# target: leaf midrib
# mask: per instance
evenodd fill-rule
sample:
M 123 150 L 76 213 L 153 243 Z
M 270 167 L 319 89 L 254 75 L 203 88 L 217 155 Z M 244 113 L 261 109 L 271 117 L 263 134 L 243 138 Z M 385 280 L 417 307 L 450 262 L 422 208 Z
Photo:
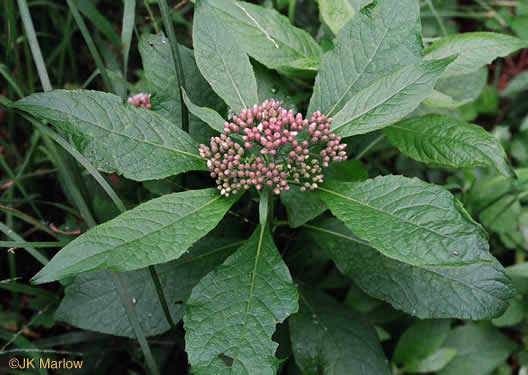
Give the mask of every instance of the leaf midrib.
M 257 277 L 257 269 L 259 261 L 265 230 L 265 226 L 261 226 L 261 231 L 259 236 L 253 269 L 251 275 L 250 288 L 248 298 L 247 306 L 243 324 L 241 337 L 246 337 L 247 325 L 250 310 L 251 306 L 251 302 L 254 296 L 254 289 Z M 241 347 L 240 343 L 237 347 L 237 353 L 233 358 L 233 362 L 230 368 L 229 372 L 232 373 L 236 362 L 237 362 Z M 243 367 L 245 365 L 242 363 Z
M 443 136 L 433 133 L 427 135 L 428 138 L 437 138 L 442 140 L 446 142 L 446 143 L 453 142 L 466 146 L 476 151 L 487 159 L 488 161 L 493 162 L 493 160 L 489 157 L 476 146 L 472 144 L 461 141 L 455 138 L 450 138 L 446 136 Z M 396 125 L 392 125 L 391 128 L 394 128 L 411 133 L 419 135 L 424 135 L 424 133 L 411 129 L 403 127 Z M 431 130 L 430 128 L 426 130 Z M 436 129 L 432 129 L 433 131 Z
M 351 201 L 361 206 L 378 212 L 385 215 L 389 216 L 394 219 L 404 222 L 412 226 L 429 232 L 452 241 L 456 240 L 444 234 L 436 232 L 431 229 L 409 221 L 383 210 L 373 206 L 365 204 L 360 201 L 339 193 L 319 186 L 319 189 L 333 195 L 337 196 L 337 197 Z M 358 190 L 355 189 L 351 187 L 352 190 Z M 397 186 L 398 189 L 401 186 Z M 413 262 L 408 264 L 414 264 Z
M 438 272 L 430 268 L 460 268 L 477 264 L 489 264 L 493 263 L 492 261 L 482 260 L 477 260 L 473 262 L 469 263 L 464 263 L 459 266 L 451 266 L 443 264 L 435 265 L 418 265 L 404 262 L 399 259 L 394 258 L 382 253 L 381 255 L 399 262 L 403 263 L 412 267 L 416 267 L 426 272 L 429 272 L 439 276 L 440 277 L 465 286 L 472 290 L 478 290 L 499 300 L 503 300 L 487 292 L 475 285 L 468 284 L 460 280 L 454 279 L 443 274 Z M 355 242 L 359 242 L 357 240 L 351 237 L 344 235 L 340 233 L 329 230 L 322 228 L 310 225 L 308 229 L 316 230 L 348 240 Z M 367 243 L 360 243 L 376 251 L 379 250 Z
M 354 80 L 345 90 L 341 96 L 336 102 L 332 108 L 328 112 L 327 116 L 330 117 L 338 105 L 343 101 L 345 96 L 349 93 L 352 88 L 363 75 L 372 62 L 382 44 L 385 40 L 392 25 L 394 21 L 394 18 L 392 18 L 390 23 L 387 27 L 375 48 L 372 54 L 369 58 L 367 62 L 360 73 L 359 71 L 357 76 Z M 358 14 L 359 17 L 364 17 L 360 14 Z
M 168 224 L 162 226 L 153 231 L 144 234 L 130 241 L 125 242 L 117 246 L 111 247 L 104 250 L 98 253 L 82 259 L 81 262 L 85 262 L 90 259 L 99 257 L 109 252 L 113 252 L 122 247 L 127 246 L 146 237 L 165 229 L 175 224 L 184 219 L 215 202 L 222 197 L 219 194 L 218 196 L 199 207 L 193 210 L 173 221 Z M 66 270 L 79 263 L 74 263 L 73 265 L 69 265 L 66 267 L 62 268 L 62 271 Z M 126 262 L 126 258 L 120 263 L 114 266 L 119 266 L 125 262 Z M 94 269 L 91 269 L 84 272 L 89 272 Z M 99 227 L 102 227 L 106 224 L 103 224 Z
M 383 98 L 372 106 L 370 106 L 365 110 L 359 113 L 355 116 L 341 124 L 334 127 L 333 130 L 337 130 L 344 126 L 350 125 L 353 122 L 359 118 L 367 114 L 392 99 L 399 94 L 404 90 L 408 88 L 415 83 L 429 72 L 425 71 L 415 79 L 388 96 Z M 384 80 L 391 75 L 387 75 L 374 82 L 373 85 L 382 80 Z M 336 115 L 337 116 L 344 110 L 344 106 Z M 352 98 L 362 93 L 363 89 L 355 95 Z M 418 66 L 423 67 L 422 63 L 414 66 Z M 365 88 L 366 89 L 372 86 L 372 85 Z M 400 71 L 394 73 L 402 72 Z

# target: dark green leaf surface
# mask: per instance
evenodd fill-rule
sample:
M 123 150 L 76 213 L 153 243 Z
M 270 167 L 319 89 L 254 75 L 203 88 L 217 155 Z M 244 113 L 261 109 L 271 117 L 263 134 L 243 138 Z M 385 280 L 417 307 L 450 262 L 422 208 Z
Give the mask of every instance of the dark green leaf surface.
M 95 167 L 106 172 L 117 172 L 130 179 L 141 180 L 159 179 L 191 170 L 207 170 L 206 164 L 198 154 L 198 144 L 177 126 L 155 112 L 123 104 L 120 98 L 112 94 L 86 90 L 55 90 L 50 92 L 33 94 L 15 103 L 15 107 L 47 120 L 56 126 L 79 138 L 79 150 L 92 162 Z
M 48 282 L 86 272 L 105 270 L 126 271 L 142 268 L 179 258 L 188 248 L 214 228 L 240 196 L 227 198 L 221 197 L 216 189 L 205 189 L 171 194 L 146 202 L 106 223 L 97 226 L 68 244 L 32 280 L 37 283 Z
M 154 111 L 158 112 L 181 127 L 181 107 L 178 81 L 172 53 L 168 39 L 161 35 L 150 35 L 146 34 L 140 39 L 139 48 L 144 69 L 144 77 L 150 93 L 153 95 L 151 101 Z M 182 60 L 187 92 L 195 105 L 216 108 L 220 105 L 221 101 L 200 73 L 195 61 L 193 51 L 183 46 L 178 46 Z M 190 116 L 190 133 L 193 138 L 203 141 L 214 133 L 204 123 L 194 116 Z
M 202 74 L 216 92 L 237 114 L 244 108 L 249 108 L 258 103 L 257 87 L 255 75 L 246 52 L 240 45 L 235 35 L 230 31 L 219 13 L 217 8 L 213 7 L 209 0 L 197 0 L 194 16 L 193 31 L 194 50 L 197 66 Z
M 420 181 L 400 176 L 383 176 L 360 183 L 351 183 L 330 181 L 319 189 L 322 198 L 334 215 L 344 222 L 351 231 L 386 256 L 414 265 L 441 265 L 445 266 L 489 262 L 493 259 L 488 251 L 487 234 L 478 224 L 474 222 L 461 205 L 446 189 Z
M 288 225 L 293 228 L 296 228 L 315 218 L 328 209 L 317 193 L 309 190 L 302 192 L 298 186 L 292 186 L 289 191 L 282 191 L 279 198 L 286 208 L 288 219 Z
M 421 320 L 417 321 L 413 324 L 401 335 L 394 352 L 393 360 L 399 364 L 406 365 L 418 360 L 425 359 L 431 355 L 442 346 L 450 330 L 450 320 Z
M 118 292 L 110 271 L 103 271 L 81 275 L 65 288 L 65 296 L 55 314 L 55 318 L 81 328 L 120 336 L 135 337 L 134 332 L 126 315 L 124 308 L 120 302 Z M 180 259 L 156 267 L 173 321 L 177 322 L 182 318 L 185 307 L 184 303 L 190 295 L 192 289 L 199 281 L 205 275 L 218 265 L 240 245 L 241 241 L 235 238 L 226 238 L 225 229 L 220 227 L 198 242 L 185 254 Z M 130 295 L 135 299 L 135 308 L 144 333 L 148 336 L 157 335 L 167 331 L 170 327 L 165 317 L 148 269 L 124 272 L 122 276 L 126 281 Z
M 213 109 L 206 107 L 201 107 L 193 103 L 190 99 L 186 92 L 184 90 L 183 96 L 185 104 L 191 113 L 207 124 L 213 129 L 220 133 L 224 133 L 224 125 L 226 121 L 215 111 Z
M 508 338 L 501 334 L 498 330 L 491 327 L 481 326 L 467 325 L 455 328 L 448 337 L 444 346 L 456 349 L 457 353 L 455 358 L 442 370 L 437 374 L 442 375 L 486 375 L 490 373 L 504 361 L 516 347 L 516 344 Z
M 501 145 L 495 137 L 480 126 L 465 123 L 465 122 L 444 116 L 436 115 L 430 115 L 403 121 L 385 129 L 385 134 L 391 143 L 398 147 L 407 156 L 415 160 L 425 163 L 457 168 L 484 166 L 493 168 L 507 176 L 513 176 L 513 170 L 506 160 L 506 155 Z
M 500 264 L 496 261 L 482 262 L 477 260 L 473 263 L 462 263 L 446 266 L 440 263 L 428 265 L 414 265 L 385 256 L 355 236 L 337 219 L 332 218 L 317 221 L 306 225 L 319 245 L 334 261 L 341 272 L 354 280 L 367 294 L 390 303 L 396 308 L 423 319 L 456 317 L 462 319 L 484 319 L 497 316 L 505 309 L 512 294 L 511 283 Z
M 351 310 L 327 296 L 319 294 L 311 293 L 306 290 L 301 293 L 300 311 L 288 320 L 291 336 L 293 354 L 297 365 L 305 375 L 350 375 L 353 368 L 353 375 L 391 375 L 387 360 L 380 345 L 376 332 L 365 317 Z
M 298 70 L 308 70 L 315 71 L 320 63 L 321 50 L 319 46 L 307 32 L 292 25 L 288 19 L 275 10 L 241 1 L 229 0 L 203 0 L 214 9 L 216 15 L 224 27 L 229 29 L 242 48 L 253 58 L 272 69 L 276 69 L 286 72 L 294 72 Z
M 433 353 L 429 356 L 421 360 L 412 363 L 405 368 L 406 372 L 415 373 L 421 373 L 426 374 L 441 370 L 443 368 L 450 362 L 451 362 L 456 355 L 457 351 L 456 349 L 448 348 L 440 348 Z
M 367 14 L 358 13 L 352 19 L 339 33 L 331 50 L 324 54 L 314 88 L 308 111 L 308 115 L 318 110 L 327 115 L 333 116 L 340 111 L 347 102 L 356 94 L 386 76 L 398 71 L 407 66 L 417 64 L 421 59 L 422 51 L 420 18 L 419 13 L 419 3 L 413 0 L 401 0 L 396 7 L 392 0 L 378 0 L 374 9 Z
M 344 137 L 366 133 L 386 127 L 400 120 L 419 106 L 419 104 L 431 94 L 438 79 L 446 67 L 454 59 L 448 58 L 443 60 L 427 61 L 407 66 L 396 72 L 383 77 L 366 88 L 354 94 L 339 112 L 335 115 L 332 127 L 336 134 Z
M 288 223 L 291 228 L 296 228 L 315 218 L 328 209 L 320 198 L 317 192 L 307 190 L 304 192 L 300 191 L 300 187 L 292 185 L 290 190 L 281 192 L 280 199 L 286 208 L 288 217 Z M 326 178 L 343 181 L 355 181 L 366 180 L 368 176 L 365 166 L 359 160 L 346 160 L 348 161 L 332 164 L 326 172 Z
M 274 355 L 277 345 L 270 339 L 278 324 L 298 310 L 298 296 L 287 267 L 280 256 L 268 230 L 259 225 L 249 240 L 220 266 L 202 279 L 194 289 L 188 301 L 184 319 L 184 327 L 186 331 L 186 350 L 194 374 L 207 375 L 239 374 L 252 375 L 274 375 L 278 369 L 279 361 Z
M 476 71 L 483 66 L 492 62 L 497 58 L 506 56 L 520 49 L 528 46 L 527 42 L 509 35 L 487 32 L 472 32 L 447 36 L 433 43 L 425 52 L 426 58 L 434 60 L 456 55 L 458 56 L 454 62 L 445 70 L 444 77 L 455 75 L 461 75 Z
M 482 68 L 473 72 L 462 75 L 440 78 L 435 86 L 435 90 L 451 98 L 451 107 L 457 107 L 476 101 L 487 84 L 488 75 L 488 71 L 486 68 Z

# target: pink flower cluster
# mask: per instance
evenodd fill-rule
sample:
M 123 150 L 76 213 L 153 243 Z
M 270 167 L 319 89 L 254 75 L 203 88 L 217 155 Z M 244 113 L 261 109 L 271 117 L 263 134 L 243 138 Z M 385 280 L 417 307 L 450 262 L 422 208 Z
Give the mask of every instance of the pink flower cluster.
M 128 103 L 132 104 L 133 106 L 138 107 L 144 108 L 149 110 L 152 109 L 151 103 L 150 102 L 151 94 L 139 93 L 128 99 Z
M 233 116 L 232 122 L 225 122 L 224 127 L 225 134 L 211 138 L 210 147 L 202 144 L 199 150 L 202 158 L 206 158 L 208 167 L 222 195 L 228 196 L 253 185 L 258 191 L 268 185 L 277 196 L 281 191 L 290 189 L 288 180 L 301 185 L 301 191 L 316 189 L 324 179 L 323 169 L 329 166 L 330 161 L 340 162 L 347 159 L 346 144 L 341 144 L 341 138 L 330 132 L 332 120 L 318 112 L 313 113 L 310 119 L 304 119 L 300 113 L 296 114 L 281 107 L 279 102 L 271 99 L 259 106 L 255 105 L 252 109 L 243 109 L 239 116 Z M 241 144 L 234 141 L 240 140 Z

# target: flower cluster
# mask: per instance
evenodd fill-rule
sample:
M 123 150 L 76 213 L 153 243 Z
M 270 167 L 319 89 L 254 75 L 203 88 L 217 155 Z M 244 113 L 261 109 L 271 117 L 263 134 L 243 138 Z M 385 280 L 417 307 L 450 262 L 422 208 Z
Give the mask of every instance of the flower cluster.
M 150 102 L 151 94 L 139 93 L 128 99 L 128 103 L 132 104 L 133 106 L 138 107 L 144 108 L 150 110 L 152 107 Z
M 307 120 L 299 113 L 295 114 L 281 107 L 279 102 L 272 99 L 265 101 L 262 105 L 242 110 L 239 116 L 233 116 L 232 121 L 224 124 L 225 134 L 211 138 L 210 147 L 202 144 L 199 151 L 202 158 L 206 158 L 211 175 L 214 178 L 222 195 L 228 196 L 253 185 L 258 191 L 269 185 L 275 194 L 290 189 L 289 180 L 301 185 L 301 191 L 316 189 L 324 177 L 323 170 L 333 161 L 337 162 L 346 160 L 346 144 L 341 144 L 341 138 L 330 132 L 331 120 L 317 111 Z M 235 141 L 240 139 L 240 144 Z

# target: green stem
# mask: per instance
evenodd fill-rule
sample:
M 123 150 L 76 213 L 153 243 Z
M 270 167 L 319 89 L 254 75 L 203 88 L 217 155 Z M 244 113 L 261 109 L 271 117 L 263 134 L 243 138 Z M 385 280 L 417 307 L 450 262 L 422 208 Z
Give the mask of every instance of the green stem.
M 125 281 L 122 275 L 118 272 L 112 272 L 112 277 L 114 278 L 114 282 L 118 287 L 117 289 L 121 302 L 125 309 L 126 313 L 136 335 L 139 344 L 143 352 L 147 366 L 151 375 L 160 375 L 159 370 L 153 356 L 145 336 L 141 327 L 133 304 L 133 300 L 130 299 Z
M 272 190 L 269 186 L 265 186 L 262 190 L 260 194 L 259 210 L 259 214 L 260 224 L 264 227 L 270 222 L 273 216 L 273 194 Z
M 186 90 L 182 60 L 178 46 L 170 13 L 166 0 L 159 0 L 159 5 L 161 12 L 163 21 L 168 37 L 172 53 L 180 90 L 179 90 L 181 110 L 181 114 L 182 128 L 185 132 L 189 132 L 189 115 L 188 110 L 183 101 L 183 90 Z
M 296 4 L 296 0 L 289 0 L 288 13 L 288 17 L 289 19 L 291 24 L 295 24 L 295 18 Z
M 171 328 L 174 329 L 176 326 L 170 314 L 169 308 L 164 294 L 158 274 L 155 268 L 156 267 L 152 265 L 148 267 L 148 268 L 157 293 L 165 316 Z

